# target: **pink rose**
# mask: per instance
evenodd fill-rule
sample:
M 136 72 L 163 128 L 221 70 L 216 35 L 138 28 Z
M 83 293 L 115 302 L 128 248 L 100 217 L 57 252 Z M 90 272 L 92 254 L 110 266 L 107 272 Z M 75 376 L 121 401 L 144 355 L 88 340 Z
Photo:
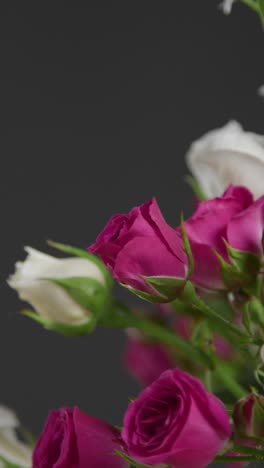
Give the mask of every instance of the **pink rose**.
M 90 466 L 94 468 L 128 468 L 128 464 L 121 458 L 114 454 L 115 449 L 121 450 L 118 439 L 120 433 L 111 426 L 100 420 L 82 413 L 76 406 L 74 409 L 64 408 L 55 411 L 51 411 L 48 417 L 44 428 L 35 448 L 33 455 L 33 468 L 86 468 Z
M 228 415 L 222 402 L 206 390 L 199 380 L 178 369 L 166 371 L 150 386 L 145 389 L 134 402 L 130 403 L 125 415 L 122 435 L 128 455 L 140 463 L 154 465 L 165 464 L 177 468 L 203 468 L 207 466 L 224 446 L 231 434 L 231 427 Z
M 212 249 L 214 249 L 229 263 L 227 252 L 224 239 L 234 248 L 243 251 L 250 252 L 256 254 L 262 254 L 262 238 L 264 227 L 264 196 L 254 202 L 252 194 L 245 187 L 231 186 L 224 193 L 222 197 L 218 197 L 211 200 L 200 202 L 196 211 L 185 223 L 185 227 L 191 246 L 195 262 L 195 270 L 192 278 L 196 285 L 207 288 L 218 289 L 224 288 L 221 273 L 220 263 Z
M 152 294 L 156 293 L 143 278 L 143 276 L 151 277 L 162 276 L 184 278 L 186 274 L 187 257 L 183 249 L 181 235 L 177 232 L 166 223 L 162 215 L 155 199 L 154 199 L 138 207 L 133 208 L 128 214 L 117 214 L 112 217 L 102 232 L 98 236 L 96 241 L 89 249 L 89 251 L 99 256 L 118 281 L 135 289 Z
M 140 339 L 129 337 L 126 344 L 123 360 L 125 366 L 128 370 L 138 381 L 142 386 L 146 386 L 150 384 L 159 377 L 162 372 L 175 366 L 164 346 L 154 343 L 145 342 Z

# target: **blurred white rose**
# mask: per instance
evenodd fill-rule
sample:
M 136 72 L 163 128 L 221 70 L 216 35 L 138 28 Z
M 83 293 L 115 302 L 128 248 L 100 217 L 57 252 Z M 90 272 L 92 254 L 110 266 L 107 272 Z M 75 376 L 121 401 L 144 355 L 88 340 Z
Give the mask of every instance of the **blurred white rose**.
M 245 132 L 240 124 L 232 120 L 222 128 L 211 131 L 203 136 L 192 144 L 186 156 L 186 161 L 189 168 L 197 180 L 206 195 L 210 198 L 221 195 L 230 184 L 243 185 L 249 188 L 256 198 L 264 194 L 264 137 L 250 132 Z
M 59 259 L 36 250 L 30 247 L 25 248 L 28 255 L 25 261 L 16 263 L 16 272 L 8 278 L 8 284 L 17 291 L 21 299 L 30 303 L 41 318 L 48 321 L 69 325 L 80 325 L 86 322 L 92 316 L 93 312 L 79 303 L 70 294 L 65 288 L 48 280 L 48 278 L 61 280 L 69 278 L 83 278 L 88 281 L 93 279 L 98 287 L 105 286 L 105 278 L 103 273 L 96 263 L 88 259 L 77 257 Z M 90 297 L 92 302 L 94 297 Z
M 18 420 L 16 416 L 12 411 L 5 407 L 0 406 L 0 456 L 7 462 L 17 465 L 22 468 L 30 468 L 32 465 L 32 450 L 25 444 L 18 440 L 16 433 L 16 428 L 20 425 Z M 0 462 L 0 468 L 5 467 L 4 463 Z
M 236 1 L 234 0 L 224 0 L 219 4 L 220 8 L 223 12 L 224 14 L 229 15 L 231 13 L 233 4 Z

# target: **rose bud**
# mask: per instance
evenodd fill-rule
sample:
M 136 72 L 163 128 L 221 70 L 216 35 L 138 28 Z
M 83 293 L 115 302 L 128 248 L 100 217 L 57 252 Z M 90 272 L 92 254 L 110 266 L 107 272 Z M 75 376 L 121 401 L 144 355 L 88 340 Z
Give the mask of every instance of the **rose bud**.
M 8 284 L 18 292 L 20 299 L 28 302 L 34 307 L 35 311 L 25 313 L 48 329 L 52 329 L 67 334 L 85 334 L 94 328 L 98 316 L 102 311 L 108 298 L 108 288 L 103 269 L 105 268 L 103 264 L 101 269 L 97 257 L 83 258 L 77 257 L 58 259 L 29 247 L 25 247 L 28 255 L 25 261 L 16 263 L 16 271 L 8 280 Z M 84 251 L 84 255 L 90 255 Z
M 249 395 L 239 400 L 236 404 L 234 408 L 233 414 L 234 428 L 235 438 L 236 442 L 240 442 L 241 445 L 244 438 L 248 437 L 255 438 L 264 438 L 264 397 L 256 394 L 249 394 Z
M 236 287 L 240 286 L 239 281 L 251 280 L 256 276 L 260 266 L 260 258 L 263 254 L 262 237 L 264 226 L 264 196 L 254 202 L 252 195 L 245 187 L 230 186 L 221 197 L 210 200 L 200 202 L 195 212 L 184 224 L 194 259 L 194 272 L 192 278 L 193 282 L 198 286 L 209 289 L 226 289 L 225 278 L 222 273 L 222 266 L 219 258 L 228 265 L 232 263 L 235 267 L 233 273 Z M 240 272 L 237 267 L 240 259 L 239 254 L 245 260 L 240 262 L 244 269 L 241 273 L 241 277 L 237 276 Z M 228 267 L 226 274 L 230 274 L 230 281 L 233 279 Z
M 127 214 L 118 214 L 113 216 L 99 235 L 93 245 L 89 247 L 89 251 L 99 256 L 118 281 L 140 295 L 149 299 L 165 302 L 176 296 L 179 289 L 183 287 L 185 280 L 188 261 L 184 251 L 180 234 L 166 223 L 154 198 L 152 200 L 140 206 L 134 208 Z
M 0 467 L 18 466 L 21 468 L 31 468 L 32 464 L 32 452 L 30 448 L 24 443 L 19 440 L 15 431 L 19 428 L 20 424 L 15 414 L 9 409 L 5 407 L 0 406 Z M 2 466 L 1 461 L 4 461 Z
M 262 196 L 264 192 L 263 186 L 264 172 L 264 137 L 250 132 L 245 132 L 238 122 L 231 121 L 222 128 L 211 131 L 192 144 L 186 156 L 187 165 L 198 181 L 206 195 L 210 198 L 220 196 L 230 184 L 243 185 L 249 188 L 253 193 L 255 198 Z
M 133 337 L 129 336 L 127 340 L 123 358 L 124 364 L 126 368 L 130 373 L 142 386 L 146 386 L 150 384 L 159 377 L 162 372 L 175 366 L 175 363 L 164 346 L 159 344 L 145 341 L 140 337 Z
M 189 374 L 178 369 L 166 371 L 150 386 L 145 389 L 134 402 L 130 403 L 125 415 L 122 436 L 128 455 L 139 463 L 150 465 L 167 465 L 177 468 L 203 468 L 208 465 L 225 445 L 231 434 L 231 427 L 228 415 L 222 402 L 212 394 L 207 391 L 200 381 Z
M 249 395 L 239 400 L 235 405 L 233 412 L 234 431 L 233 435 L 234 443 L 237 445 L 255 448 L 259 445 L 259 439 L 264 438 L 264 397 L 256 394 L 249 394 Z M 228 468 L 244 468 L 248 466 L 248 463 L 239 461 L 228 464 Z M 246 455 L 244 453 L 240 453 L 232 451 L 225 455 L 238 456 Z
M 119 433 L 115 428 L 104 422 L 98 419 L 85 414 L 76 407 L 74 409 L 64 408 L 50 412 L 43 430 L 39 438 L 33 453 L 33 468 L 85 468 L 89 467 L 96 468 L 128 468 L 127 462 L 122 458 L 115 454 L 116 450 L 122 451 L 119 441 Z

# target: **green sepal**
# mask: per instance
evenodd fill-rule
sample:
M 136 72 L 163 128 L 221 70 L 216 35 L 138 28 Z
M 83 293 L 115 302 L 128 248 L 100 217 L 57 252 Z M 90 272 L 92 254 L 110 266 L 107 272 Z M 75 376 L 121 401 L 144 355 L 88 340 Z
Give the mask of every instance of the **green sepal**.
M 221 269 L 221 275 L 224 283 L 226 287 L 230 290 L 238 289 L 238 288 L 243 286 L 251 282 L 252 282 L 252 278 L 245 272 L 239 270 L 236 265 L 232 264 L 226 262 L 220 254 L 214 249 L 213 250 L 218 259 L 220 263 Z
M 186 284 L 186 280 L 182 278 L 172 277 L 161 276 L 147 277 L 143 276 L 144 280 L 159 293 L 164 297 L 163 302 L 169 302 L 176 298 L 183 290 Z
M 121 283 L 119 284 L 124 287 L 134 294 L 141 298 L 150 302 L 159 303 L 163 303 L 168 302 L 165 296 L 159 295 L 157 291 L 157 295 L 152 294 L 138 290 L 128 285 Z
M 188 268 L 187 279 L 190 279 L 194 270 L 194 259 L 191 248 L 189 240 L 187 234 L 185 230 L 183 213 L 181 213 L 181 222 L 180 227 L 181 225 L 181 231 L 183 243 L 183 246 L 188 258 L 189 263 Z
M 68 254 L 86 259 L 94 263 L 99 269 L 103 275 L 106 285 L 108 288 L 112 288 L 113 284 L 113 279 L 110 273 L 107 269 L 104 264 L 98 257 L 83 249 L 60 243 L 50 240 L 46 242 L 52 247 L 58 250 Z
M 250 252 L 245 251 L 241 251 L 233 248 L 225 241 L 225 243 L 228 253 L 230 260 L 235 267 L 240 271 L 244 273 L 249 277 L 256 276 L 258 273 L 261 265 L 260 258 L 256 255 Z
M 141 464 L 138 463 L 126 454 L 123 452 L 116 450 L 115 453 L 118 456 L 122 458 L 127 461 L 130 465 L 130 468 L 151 468 L 151 465 Z M 164 468 L 166 468 L 165 466 Z
M 65 289 L 68 294 L 80 305 L 87 309 L 91 313 L 97 317 L 101 316 L 106 312 L 107 304 L 109 300 L 109 294 L 107 289 L 100 283 L 96 280 L 92 278 L 84 277 L 71 277 L 69 278 L 47 278 L 47 280 Z
M 27 316 L 35 321 L 46 329 L 52 331 L 57 332 L 66 336 L 80 336 L 90 334 L 95 328 L 97 324 L 97 320 L 93 316 L 86 321 L 80 324 L 65 324 L 48 320 L 43 318 L 33 311 L 27 310 L 22 310 L 23 315 Z
M 252 422 L 252 435 L 257 437 L 261 437 L 264 443 L 264 397 L 260 395 L 256 395 L 255 398 L 255 404 L 253 409 Z

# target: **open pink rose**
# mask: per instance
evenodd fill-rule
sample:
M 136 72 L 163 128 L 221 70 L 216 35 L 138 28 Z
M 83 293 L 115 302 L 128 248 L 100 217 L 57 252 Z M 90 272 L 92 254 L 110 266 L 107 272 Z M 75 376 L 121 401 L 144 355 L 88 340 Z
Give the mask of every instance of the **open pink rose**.
M 224 285 L 221 277 L 220 264 L 213 250 L 215 250 L 227 261 L 229 261 L 225 244 L 226 240 L 233 248 L 257 254 L 262 254 L 262 238 L 264 227 L 264 196 L 254 202 L 253 197 L 247 188 L 236 186 L 230 186 L 222 196 L 206 201 L 200 202 L 196 211 L 185 223 L 185 227 L 191 246 L 195 262 L 195 268 L 192 280 L 199 286 L 214 289 L 223 289 Z
M 231 433 L 231 428 L 228 415 L 222 402 L 206 390 L 199 380 L 178 369 L 166 371 L 150 386 L 145 389 L 134 402 L 130 403 L 124 418 L 124 424 L 122 435 L 128 454 L 139 463 L 154 465 L 164 464 L 177 468 L 203 468 L 207 466 L 224 446 Z
M 140 206 L 134 208 L 127 214 L 117 214 L 112 217 L 102 232 L 98 236 L 96 241 L 89 249 L 89 251 L 100 256 L 102 260 L 112 273 L 115 279 L 122 283 L 132 287 L 132 288 L 153 294 L 153 290 L 144 280 L 143 276 L 167 276 L 171 277 L 184 278 L 186 274 L 187 257 L 183 249 L 182 242 L 180 234 L 167 224 L 162 215 L 155 199 L 152 200 Z
M 86 468 L 89 466 L 93 468 L 128 468 L 128 464 L 121 458 L 114 454 L 114 450 L 121 450 L 118 440 L 119 434 L 113 427 L 100 420 L 82 413 L 76 406 L 74 409 L 64 408 L 55 411 L 51 411 L 48 417 L 44 428 L 35 448 L 33 455 L 33 468 Z

